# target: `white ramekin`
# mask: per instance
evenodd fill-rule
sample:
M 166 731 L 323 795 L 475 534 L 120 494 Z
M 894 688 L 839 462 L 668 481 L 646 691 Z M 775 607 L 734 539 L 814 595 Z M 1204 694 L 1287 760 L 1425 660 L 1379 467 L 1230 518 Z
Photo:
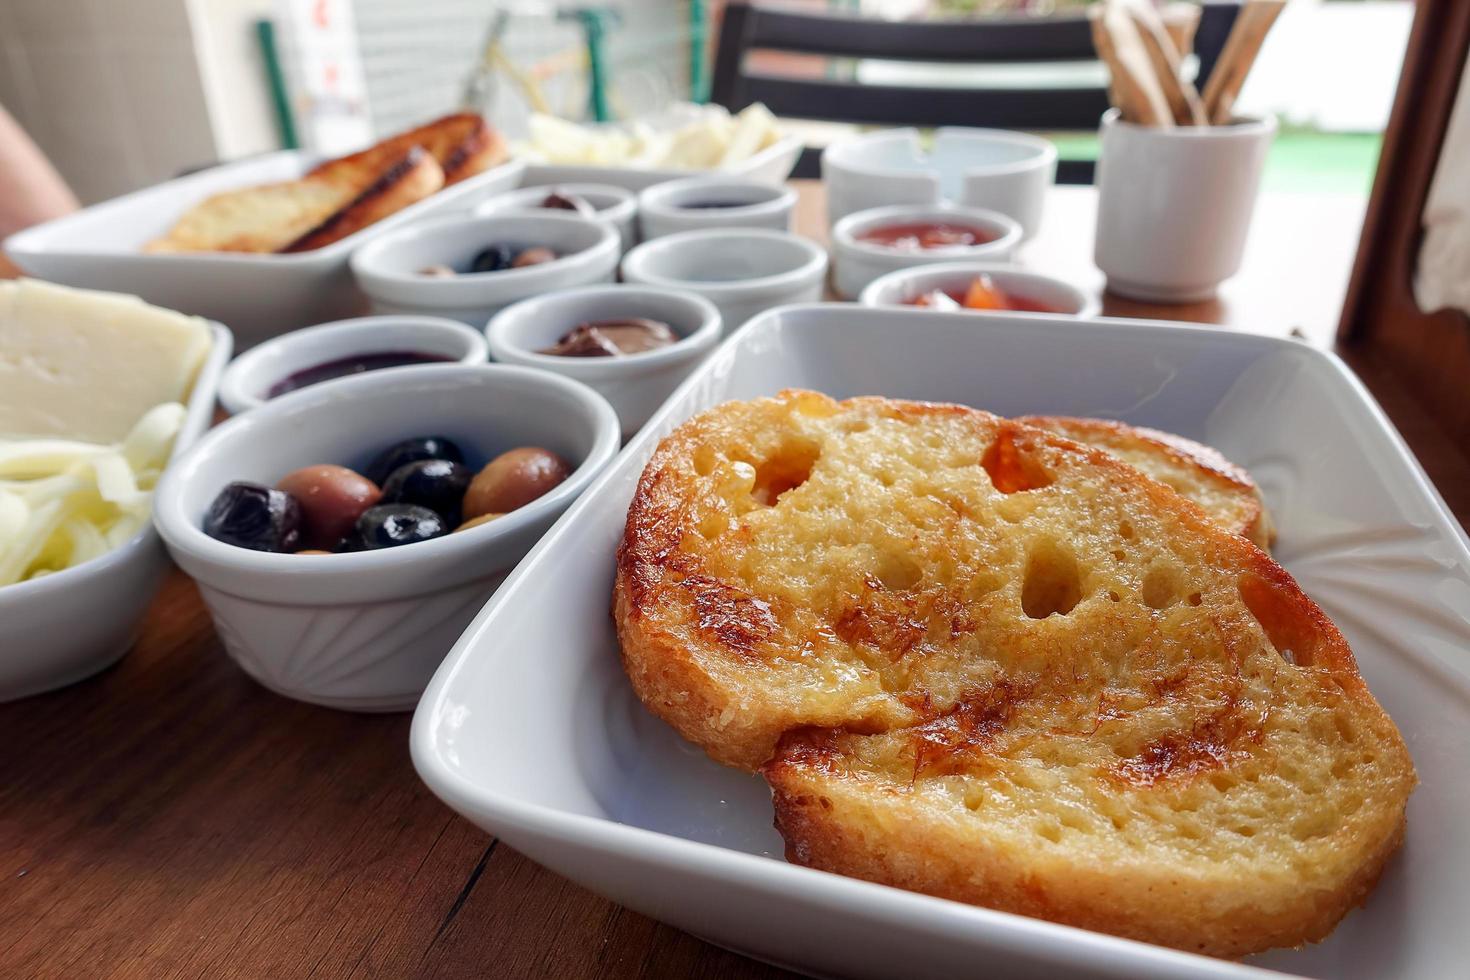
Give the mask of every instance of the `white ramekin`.
M 1002 289 L 1047 305 L 1055 312 L 1040 315 L 1062 314 L 1083 317 L 1096 316 L 1100 310 L 1099 300 L 1067 281 L 1012 265 L 976 262 L 953 262 L 912 267 L 891 272 L 871 282 L 861 293 L 859 301 L 862 305 L 876 307 L 910 305 L 914 299 L 933 290 L 962 291 L 978 276 L 987 275 Z M 966 309 L 967 314 L 1009 316 L 1023 311 Z
M 231 415 L 264 405 L 272 386 L 301 371 L 326 363 L 359 355 L 394 352 L 434 354 L 464 364 L 485 362 L 488 349 L 482 334 L 459 321 L 435 317 L 383 316 L 350 319 L 309 327 L 278 336 L 249 350 L 231 362 L 220 381 L 219 402 Z
M 639 214 L 643 239 L 648 240 L 683 231 L 708 228 L 767 228 L 780 231 L 790 231 L 797 197 L 796 191 L 788 186 L 717 176 L 700 176 L 657 184 L 642 191 L 639 196 Z M 691 206 L 712 201 L 725 202 L 732 206 L 702 208 Z
M 560 209 L 540 208 L 540 202 L 553 192 L 574 194 L 584 199 L 596 210 L 598 219 L 613 225 L 619 232 L 622 250 L 626 251 L 637 244 L 637 198 L 631 190 L 608 184 L 569 183 L 541 186 L 528 186 L 493 196 L 479 203 L 471 212 L 476 217 L 520 211 L 571 213 Z
M 331 381 L 280 397 L 215 428 L 169 469 L 155 492 L 154 521 L 176 563 L 195 579 L 228 654 L 259 683 L 289 697 L 345 709 L 378 711 L 410 709 L 449 647 L 512 568 L 618 451 L 618 419 L 606 400 L 586 386 L 567 378 L 521 367 L 485 364 L 396 368 Z M 202 532 L 203 516 L 217 493 L 235 479 L 273 484 L 292 470 L 319 462 L 362 468 L 380 451 L 398 440 L 435 433 L 458 441 L 473 468 L 512 446 L 544 446 L 574 465 L 572 475 L 549 493 L 498 520 L 432 540 L 379 551 L 313 556 L 257 552 L 218 541 Z
M 361 288 L 372 300 L 374 312 L 382 314 L 424 314 L 446 316 L 480 328 L 498 310 L 520 299 L 558 289 L 612 280 L 621 250 L 618 232 L 607 223 L 567 213 L 538 211 L 474 217 L 457 217 L 408 226 L 383 235 L 352 254 L 351 267 Z M 519 247 L 546 246 L 561 257 L 541 265 L 440 278 L 418 274 L 420 269 L 434 265 L 465 267 L 481 249 L 493 244 L 511 244 Z
M 896 205 L 857 212 L 841 219 L 833 228 L 834 290 L 843 299 L 855 299 L 870 282 L 892 271 L 923 265 L 968 260 L 1003 262 L 1009 259 L 1022 238 L 1020 226 L 1013 220 L 997 212 L 951 205 Z M 859 241 L 857 235 L 888 225 L 923 222 L 960 222 L 981 228 L 997 236 L 991 241 L 978 245 L 906 250 Z
M 496 361 L 538 368 L 582 381 L 607 398 L 620 418 L 624 440 L 631 437 L 716 344 L 721 336 L 721 315 L 713 303 L 693 292 L 638 285 L 597 285 L 563 291 L 522 301 L 503 310 L 492 319 L 485 330 L 491 355 Z M 567 357 L 540 353 L 578 324 L 615 317 L 645 317 L 667 323 L 680 339 L 672 345 L 647 352 L 615 357 Z
M 724 228 L 680 232 L 640 244 L 623 258 L 622 270 L 625 281 L 694 292 L 710 300 L 719 309 L 727 336 L 756 314 L 774 306 L 820 300 L 828 260 L 826 252 L 812 241 L 791 233 L 766 229 Z

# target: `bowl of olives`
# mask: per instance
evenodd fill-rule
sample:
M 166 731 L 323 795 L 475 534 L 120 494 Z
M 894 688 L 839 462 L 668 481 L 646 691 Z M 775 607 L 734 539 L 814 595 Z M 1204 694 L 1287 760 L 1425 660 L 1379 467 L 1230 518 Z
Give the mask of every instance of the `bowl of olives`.
M 485 331 L 493 360 L 543 369 L 583 382 L 606 397 L 619 416 L 624 438 L 630 438 L 719 342 L 723 321 L 713 302 L 693 292 L 650 286 L 606 284 L 581 287 L 523 300 L 495 314 Z
M 418 313 L 449 317 L 479 327 L 496 311 L 521 299 L 563 288 L 613 280 L 621 250 L 619 233 L 606 222 L 573 211 L 539 210 L 424 221 L 386 233 L 355 252 L 349 262 L 358 284 L 371 300 L 376 314 Z
M 195 579 L 228 654 L 260 683 L 288 697 L 341 708 L 372 711 L 409 710 L 450 647 L 503 579 L 615 454 L 620 443 L 617 417 L 604 398 L 577 381 L 517 366 L 444 364 L 390 369 L 329 381 L 282 396 L 216 427 L 170 469 L 155 493 L 154 520 L 175 562 Z

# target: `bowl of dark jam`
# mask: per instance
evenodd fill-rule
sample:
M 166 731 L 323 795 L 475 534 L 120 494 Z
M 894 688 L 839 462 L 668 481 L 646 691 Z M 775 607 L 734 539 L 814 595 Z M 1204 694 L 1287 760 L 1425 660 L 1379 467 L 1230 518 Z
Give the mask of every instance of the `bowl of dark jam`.
M 392 368 L 449 363 L 484 363 L 488 347 L 482 334 L 458 321 L 428 316 L 374 316 L 332 322 L 283 334 L 257 346 L 238 357 L 228 367 L 221 381 L 219 399 L 229 413 L 238 414 L 283 395 L 331 380 Z
M 644 241 L 683 231 L 713 228 L 765 228 L 782 231 L 791 229 L 797 194 L 790 186 L 772 185 L 752 180 L 715 176 L 701 176 L 660 183 L 646 189 L 639 194 L 639 219 Z

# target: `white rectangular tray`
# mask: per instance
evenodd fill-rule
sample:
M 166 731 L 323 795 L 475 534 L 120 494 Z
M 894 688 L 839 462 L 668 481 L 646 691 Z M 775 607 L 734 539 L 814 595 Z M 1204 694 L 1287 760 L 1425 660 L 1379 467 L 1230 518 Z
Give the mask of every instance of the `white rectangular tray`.
M 521 179 L 525 165 L 516 159 L 466 179 L 324 248 L 292 254 L 211 253 L 151 254 L 141 251 L 143 244 L 164 234 L 187 209 L 215 193 L 299 178 L 318 160 L 302 151 L 282 151 L 228 163 L 131 193 L 15 234 L 3 241 L 4 252 L 26 273 L 58 283 L 134 294 L 158 305 L 214 319 L 231 327 L 240 350 L 294 328 L 366 312 L 367 302 L 355 286 L 346 261 L 354 249 L 392 227 L 437 214 L 468 209 L 489 196 L 515 188 Z
M 458 811 L 551 869 L 632 908 L 756 957 L 823 974 L 952 978 L 958 976 L 1247 977 L 1271 970 L 1335 979 L 1464 977 L 1470 947 L 1470 551 L 1464 534 L 1366 390 L 1334 356 L 1295 342 L 1184 325 L 1036 317 L 1009 318 L 831 305 L 780 308 L 752 320 L 689 379 L 519 567 L 453 648 L 419 705 L 411 736 L 414 762 L 430 787 Z M 841 397 L 870 394 L 965 403 L 1008 415 L 1037 413 L 1103 416 L 1163 428 L 1216 446 L 1256 475 L 1281 530 L 1276 555 L 1347 634 L 1371 688 L 1401 728 L 1423 781 L 1409 804 L 1408 840 L 1370 897 L 1323 944 L 1229 963 L 856 881 L 785 864 L 764 783 L 712 763 L 641 708 L 622 673 L 609 612 L 615 550 L 638 475 L 658 440 L 690 415 L 719 402 L 769 394 L 793 385 Z

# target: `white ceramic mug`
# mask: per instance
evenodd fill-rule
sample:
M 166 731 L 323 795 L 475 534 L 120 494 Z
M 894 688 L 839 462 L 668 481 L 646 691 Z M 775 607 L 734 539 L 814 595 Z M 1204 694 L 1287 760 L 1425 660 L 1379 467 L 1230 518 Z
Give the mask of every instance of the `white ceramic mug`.
M 1097 178 L 1099 205 L 1094 255 L 1097 266 L 1108 276 L 1108 290 L 1122 296 L 1154 302 L 1195 302 L 1213 298 L 1219 285 L 1239 270 L 1267 151 L 1276 130 L 1275 119 L 1243 119 L 1229 126 L 1156 128 L 1123 122 L 1115 108 L 1103 116 Z

